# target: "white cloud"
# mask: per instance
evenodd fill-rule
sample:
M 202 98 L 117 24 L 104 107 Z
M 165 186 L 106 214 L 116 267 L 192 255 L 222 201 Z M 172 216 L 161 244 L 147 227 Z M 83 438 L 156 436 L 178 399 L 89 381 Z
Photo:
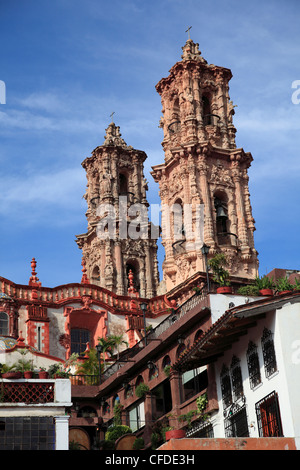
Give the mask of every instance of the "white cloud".
M 20 223 L 28 225 L 34 224 L 43 220 L 43 223 L 54 225 L 61 225 L 65 223 L 69 223 L 78 210 L 83 213 L 86 206 L 85 201 L 81 199 L 85 189 L 86 180 L 81 168 L 75 168 L 73 169 L 65 169 L 55 172 L 50 171 L 46 173 L 13 176 L 0 178 L 0 184 L 2 189 L 0 199 L 0 214 L 9 220 L 13 219 L 16 224 Z M 51 212 L 51 220 L 47 217 Z

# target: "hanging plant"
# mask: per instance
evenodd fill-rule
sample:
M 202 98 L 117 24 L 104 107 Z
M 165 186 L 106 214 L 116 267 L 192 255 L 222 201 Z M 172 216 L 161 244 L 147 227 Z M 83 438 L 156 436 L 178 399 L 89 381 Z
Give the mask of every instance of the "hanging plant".
M 199 414 L 203 413 L 207 406 L 208 402 L 207 394 L 205 392 L 204 394 L 198 397 L 197 396 L 196 402 L 197 406 L 197 410 Z
M 140 383 L 137 387 L 136 386 L 135 393 L 138 398 L 143 398 L 148 391 L 149 391 L 149 387 L 148 385 L 144 383 Z
M 120 425 L 122 424 L 122 420 L 121 416 L 122 416 L 123 405 L 121 405 L 120 403 L 116 403 L 113 410 L 114 412 L 114 424 L 115 426 Z

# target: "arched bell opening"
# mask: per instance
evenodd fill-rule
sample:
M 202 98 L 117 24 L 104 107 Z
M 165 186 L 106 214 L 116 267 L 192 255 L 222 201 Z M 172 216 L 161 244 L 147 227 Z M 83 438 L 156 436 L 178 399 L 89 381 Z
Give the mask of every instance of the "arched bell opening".
M 226 193 L 222 191 L 217 191 L 214 195 L 214 203 L 216 218 L 215 217 L 216 225 L 216 229 L 217 241 L 219 245 L 222 245 L 230 243 L 229 231 L 229 227 L 230 223 L 228 216 L 228 198 Z
M 139 262 L 136 260 L 131 259 L 127 261 L 126 266 L 126 271 L 125 269 L 126 275 L 126 279 L 125 286 L 127 286 L 126 292 L 129 288 L 134 287 L 135 291 L 139 293 L 140 293 L 140 269 Z

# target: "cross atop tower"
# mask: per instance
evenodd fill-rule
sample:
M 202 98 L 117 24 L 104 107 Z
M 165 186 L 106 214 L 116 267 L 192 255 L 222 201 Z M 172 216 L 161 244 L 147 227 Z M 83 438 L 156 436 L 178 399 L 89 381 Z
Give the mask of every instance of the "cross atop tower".
M 185 32 L 189 33 L 188 34 L 188 39 L 190 40 L 191 39 L 190 36 L 190 30 L 192 27 L 191 25 Z

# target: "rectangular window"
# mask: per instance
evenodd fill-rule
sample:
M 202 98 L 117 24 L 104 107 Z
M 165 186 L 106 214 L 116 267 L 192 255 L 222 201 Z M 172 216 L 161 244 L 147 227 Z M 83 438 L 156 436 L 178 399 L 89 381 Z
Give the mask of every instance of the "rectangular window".
M 273 392 L 260 401 L 255 404 L 258 424 L 258 428 L 260 437 L 283 437 L 279 405 L 277 393 Z
M 182 388 L 183 394 L 182 398 L 183 402 L 187 400 L 195 395 L 200 392 L 206 389 L 208 385 L 207 371 L 206 367 L 201 367 L 182 373 Z
M 88 341 L 90 344 L 90 334 L 89 330 L 83 329 L 72 329 L 71 332 L 71 353 L 74 353 L 81 354 L 86 351 Z
M 242 408 L 238 407 L 230 412 L 229 412 L 227 417 L 225 421 L 225 437 L 248 437 L 249 435 L 248 425 L 247 418 L 246 409 L 244 405 Z
M 144 402 L 142 402 L 136 406 L 129 411 L 129 426 L 134 433 L 136 431 L 145 425 L 145 417 Z

